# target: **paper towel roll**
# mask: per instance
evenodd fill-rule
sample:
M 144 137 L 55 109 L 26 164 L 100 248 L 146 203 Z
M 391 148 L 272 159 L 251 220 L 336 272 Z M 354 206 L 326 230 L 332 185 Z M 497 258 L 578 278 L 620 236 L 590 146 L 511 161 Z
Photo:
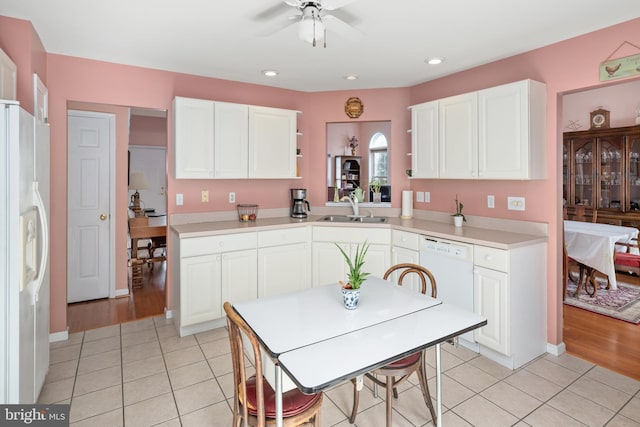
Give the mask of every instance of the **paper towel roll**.
M 402 190 L 402 198 L 401 219 L 407 219 L 412 218 L 413 204 L 413 191 L 409 190 Z

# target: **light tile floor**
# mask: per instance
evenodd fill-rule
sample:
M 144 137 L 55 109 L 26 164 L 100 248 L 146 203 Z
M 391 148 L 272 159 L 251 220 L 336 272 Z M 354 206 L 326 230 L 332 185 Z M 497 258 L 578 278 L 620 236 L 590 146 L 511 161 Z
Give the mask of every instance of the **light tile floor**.
M 66 341 L 51 344 L 50 369 L 38 403 L 71 403 L 70 420 L 73 426 L 109 427 L 166 426 L 231 426 L 232 375 L 227 332 L 222 328 L 179 339 L 171 320 L 155 317 L 74 334 Z M 545 355 L 514 372 L 463 348 L 443 344 L 443 425 L 448 427 L 467 426 L 541 426 L 640 426 L 640 382 L 617 374 L 569 355 L 557 357 Z M 401 388 L 399 399 L 394 402 L 393 426 L 431 426 L 415 375 Z M 352 384 L 348 383 L 329 390 L 325 395 L 322 411 L 322 426 L 349 426 L 347 418 L 352 402 Z M 361 392 L 360 411 L 355 424 L 360 427 L 379 427 L 385 423 L 385 402 L 381 397 L 375 398 L 368 388 Z M 430 388 L 435 398 L 434 353 L 429 353 Z

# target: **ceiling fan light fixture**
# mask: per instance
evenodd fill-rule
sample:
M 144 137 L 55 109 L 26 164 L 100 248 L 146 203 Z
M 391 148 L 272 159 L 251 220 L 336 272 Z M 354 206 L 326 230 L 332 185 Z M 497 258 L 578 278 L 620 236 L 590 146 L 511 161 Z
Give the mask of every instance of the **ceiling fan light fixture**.
M 324 24 L 321 20 L 319 12 L 317 8 L 313 6 L 308 6 L 303 9 L 303 14 L 298 26 L 298 33 L 299 39 L 315 46 L 317 42 L 324 40 L 325 32 L 325 28 Z

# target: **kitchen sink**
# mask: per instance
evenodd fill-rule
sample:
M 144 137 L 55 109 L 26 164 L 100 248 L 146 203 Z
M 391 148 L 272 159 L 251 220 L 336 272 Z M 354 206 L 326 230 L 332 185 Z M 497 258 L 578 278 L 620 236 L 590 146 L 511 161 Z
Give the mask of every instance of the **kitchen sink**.
M 387 217 L 380 217 L 360 216 L 356 217 L 347 215 L 329 215 L 320 219 L 320 221 L 335 222 L 350 222 L 373 223 L 387 223 Z

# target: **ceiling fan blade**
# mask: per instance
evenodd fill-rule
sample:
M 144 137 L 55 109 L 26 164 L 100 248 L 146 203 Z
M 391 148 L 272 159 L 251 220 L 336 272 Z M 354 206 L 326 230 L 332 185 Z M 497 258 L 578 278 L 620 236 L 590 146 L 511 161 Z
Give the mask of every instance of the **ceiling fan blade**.
M 323 9 L 328 10 L 333 10 L 344 7 L 351 3 L 352 3 L 358 0 L 323 0 L 322 2 L 321 0 L 322 7 Z
M 300 20 L 300 16 L 296 15 L 292 16 L 289 16 L 288 19 L 284 19 L 274 24 L 268 26 L 256 32 L 256 36 L 269 36 L 281 31 L 290 26 L 297 24 Z
M 253 17 L 253 21 L 267 21 L 279 16 L 283 15 L 288 12 L 291 11 L 290 6 L 298 7 L 295 1 L 282 1 L 264 10 Z
M 342 38 L 350 41 L 357 42 L 361 40 L 364 34 L 359 30 L 333 15 L 327 15 L 322 16 L 323 22 L 328 30 L 333 32 Z

